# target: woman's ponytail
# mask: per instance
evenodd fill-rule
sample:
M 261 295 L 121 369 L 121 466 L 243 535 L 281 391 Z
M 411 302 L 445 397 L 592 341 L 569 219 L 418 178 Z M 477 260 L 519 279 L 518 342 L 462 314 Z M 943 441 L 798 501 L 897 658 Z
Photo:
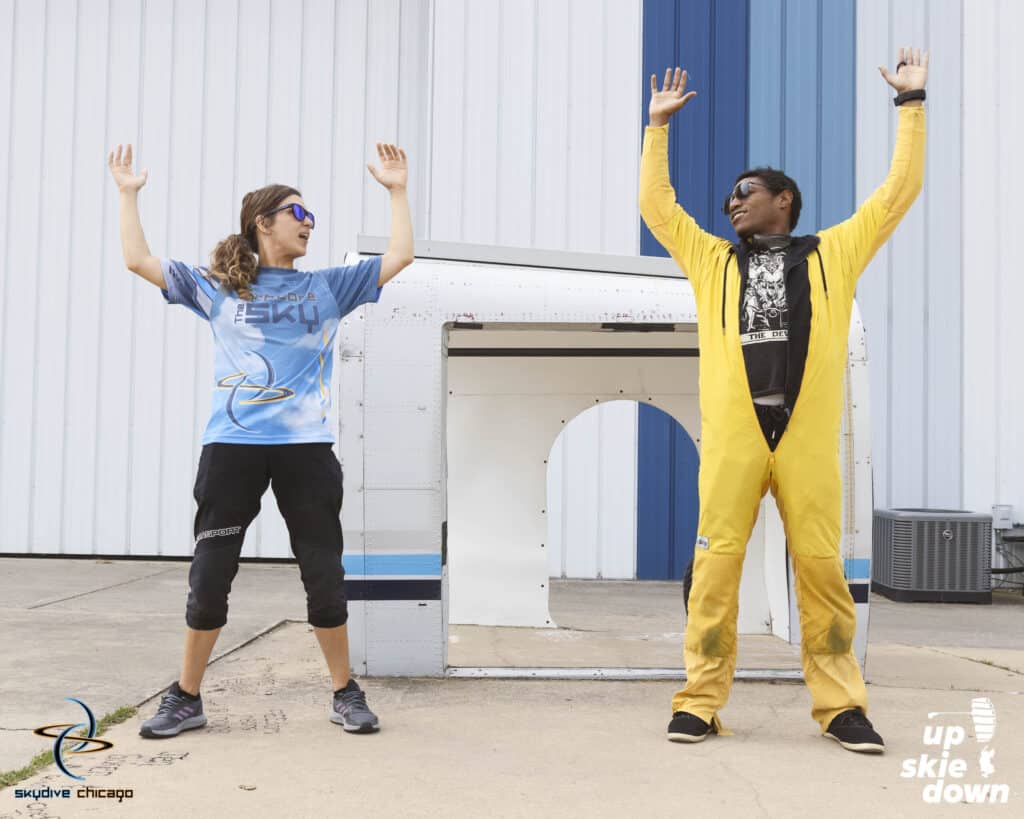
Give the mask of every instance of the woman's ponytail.
M 211 255 L 210 273 L 217 280 L 244 300 L 248 301 L 252 299 L 251 287 L 258 274 L 258 266 L 256 252 L 247 238 L 242 234 L 233 234 L 217 244 Z
M 281 185 L 270 185 L 246 194 L 243 198 L 240 219 L 241 232 L 232 235 L 218 243 L 211 254 L 210 274 L 215 280 L 245 301 L 252 300 L 252 286 L 258 275 L 258 259 L 259 249 L 256 222 L 262 215 L 271 225 L 276 214 L 270 213 L 291 195 L 301 196 L 300 192 L 292 187 Z

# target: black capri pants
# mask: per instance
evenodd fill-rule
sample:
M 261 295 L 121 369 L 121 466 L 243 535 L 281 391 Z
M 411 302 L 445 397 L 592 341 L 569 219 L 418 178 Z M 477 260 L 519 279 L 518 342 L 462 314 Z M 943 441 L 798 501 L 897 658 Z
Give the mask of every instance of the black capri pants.
M 214 443 L 203 447 L 193 493 L 198 506 L 194 525 L 195 549 L 190 569 L 186 621 L 191 629 L 210 630 L 222 627 L 227 621 L 228 597 L 237 570 L 246 529 L 259 512 L 263 495 L 270 484 L 289 532 L 292 552 L 296 556 L 307 597 L 308 622 L 315 627 L 330 628 L 347 623 L 347 605 L 344 591 L 343 542 L 340 515 L 343 494 L 341 467 L 329 443 L 266 445 Z

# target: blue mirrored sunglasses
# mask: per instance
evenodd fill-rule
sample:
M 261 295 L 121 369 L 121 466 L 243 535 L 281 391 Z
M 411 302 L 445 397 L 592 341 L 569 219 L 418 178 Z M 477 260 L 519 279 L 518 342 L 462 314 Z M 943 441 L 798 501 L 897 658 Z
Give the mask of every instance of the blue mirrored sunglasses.
M 308 217 L 310 221 L 310 227 L 315 229 L 315 219 L 314 214 L 306 209 L 302 205 L 296 204 L 288 204 L 277 208 L 264 214 L 265 217 L 285 210 L 290 210 L 297 221 L 302 222 Z

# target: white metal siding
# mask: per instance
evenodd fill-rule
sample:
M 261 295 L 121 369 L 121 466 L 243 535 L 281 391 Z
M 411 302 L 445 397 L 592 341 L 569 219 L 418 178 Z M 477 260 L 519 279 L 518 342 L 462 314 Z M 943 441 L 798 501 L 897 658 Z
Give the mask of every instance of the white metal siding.
M 434 4 L 433 27 L 429 237 L 436 240 L 634 255 L 639 250 L 638 185 L 641 116 L 641 0 L 440 0 Z M 625 413 L 606 407 L 580 417 L 555 444 L 549 474 L 549 553 L 552 576 L 635 577 L 636 409 Z M 622 441 L 631 441 L 631 470 L 609 470 L 607 458 L 626 458 Z M 605 468 L 598 470 L 598 452 L 604 453 Z
M 867 330 L 871 365 L 876 506 L 958 506 L 961 502 L 960 458 L 962 421 L 959 402 L 961 331 L 959 300 L 961 256 L 959 177 L 960 137 L 960 0 L 892 0 L 860 0 L 857 9 L 857 202 L 865 200 L 886 177 L 895 137 L 896 113 L 890 101 L 892 91 L 878 74 L 876 65 L 894 66 L 898 47 L 910 44 L 932 50 L 928 94 L 928 156 L 924 190 L 889 242 L 881 249 L 861 279 L 857 294 Z
M 1021 158 L 1020 137 L 1024 123 L 1024 105 L 1018 87 L 1024 72 L 1019 45 L 1024 35 L 1024 6 L 1012 0 L 973 1 L 965 5 L 963 75 L 963 166 L 962 170 L 963 224 L 963 344 L 964 500 L 966 507 L 986 512 L 992 503 L 1013 504 L 1015 521 L 1024 521 L 1024 425 L 1021 420 L 1024 403 L 1024 324 L 1021 320 L 1021 306 L 1024 302 L 1024 282 L 1016 256 L 1020 227 L 1017 217 L 1020 190 L 1024 187 L 1024 165 Z
M 237 230 L 239 203 L 245 191 L 276 181 L 297 185 L 321 219 L 304 267 L 339 263 L 360 232 L 386 231 L 387 196 L 365 171 L 374 140 L 400 140 L 413 158 L 412 207 L 422 225 L 425 160 L 426 67 L 428 3 L 405 0 L 246 0 L 181 0 L 140 3 L 135 0 L 21 1 L 0 3 L 0 40 L 8 56 L 0 60 L 0 165 L 9 182 L 0 202 L 2 361 L 0 397 L 4 428 L 0 437 L 0 552 L 188 554 L 191 550 L 192 482 L 209 405 L 212 363 L 209 327 L 182 308 L 166 308 L 158 291 L 123 269 L 118 232 L 117 195 L 105 166 L 106 153 L 117 142 L 134 142 L 138 164 L 151 173 L 139 200 L 147 238 L 154 253 L 203 264 L 217 241 Z M 287 536 L 270 496 L 246 543 L 248 554 L 288 555 Z
M 430 237 L 436 240 L 636 255 L 639 247 L 639 221 L 636 208 L 641 124 L 640 0 L 490 0 L 439 0 L 435 3 L 431 127 Z
M 551 449 L 547 472 L 549 571 L 553 577 L 631 579 L 636 576 L 637 402 L 615 401 L 591 408 L 569 421 Z
M 859 0 L 857 10 L 857 198 L 862 201 L 885 177 L 896 127 L 894 109 L 882 99 L 892 95 L 874 69 L 879 63 L 892 67 L 899 45 L 918 44 L 932 51 L 928 89 L 928 156 L 924 193 L 865 274 L 857 291 L 868 332 L 871 363 L 876 507 L 962 507 L 986 513 L 994 503 L 1014 504 L 1016 521 L 1024 519 L 1024 441 L 1018 416 L 1024 393 L 1019 371 L 1024 339 L 1016 314 L 1024 289 L 1010 250 L 1015 231 L 1011 206 L 1024 179 L 1017 142 L 1023 124 L 1021 103 L 1011 84 L 1023 72 L 1017 44 L 1024 33 L 1024 6 L 1011 0 Z
M 0 166 L 9 182 L 0 202 L 2 353 L 0 357 L 0 552 L 188 554 L 191 548 L 192 484 L 209 405 L 212 353 L 208 327 L 182 308 L 167 308 L 156 290 L 123 269 L 118 235 L 117 195 L 103 162 L 112 144 L 134 142 L 138 164 L 151 172 L 139 202 L 147 237 L 153 252 L 203 264 L 216 242 L 236 230 L 241 195 L 268 182 L 295 184 L 321 218 L 304 267 L 340 261 L 359 233 L 386 234 L 390 225 L 387 196 L 364 170 L 377 140 L 398 141 L 411 156 L 410 192 L 417 237 L 634 254 L 638 246 L 636 192 L 639 154 L 640 1 L 440 0 L 180 0 L 156 3 L 133 0 L 17 0 L 0 4 L 0 114 Z M 287 556 L 287 534 L 270 495 L 246 542 L 247 555 Z

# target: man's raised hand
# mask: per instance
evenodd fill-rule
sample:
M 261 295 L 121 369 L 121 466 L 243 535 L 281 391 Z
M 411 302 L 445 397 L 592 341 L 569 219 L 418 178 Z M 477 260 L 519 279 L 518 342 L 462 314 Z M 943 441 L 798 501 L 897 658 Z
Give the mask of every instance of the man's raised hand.
M 667 124 L 671 116 L 679 110 L 691 99 L 697 95 L 695 91 L 686 92 L 686 86 L 688 78 L 687 72 L 675 67 L 674 74 L 671 68 L 667 69 L 662 88 L 658 91 L 656 75 L 651 74 L 651 98 L 649 108 L 649 121 L 651 126 L 658 127 Z
M 929 52 L 924 52 L 923 57 L 920 49 L 899 48 L 897 70 L 892 74 L 883 66 L 879 66 L 879 71 L 888 84 L 899 94 L 906 91 L 924 89 L 926 85 L 929 59 Z

